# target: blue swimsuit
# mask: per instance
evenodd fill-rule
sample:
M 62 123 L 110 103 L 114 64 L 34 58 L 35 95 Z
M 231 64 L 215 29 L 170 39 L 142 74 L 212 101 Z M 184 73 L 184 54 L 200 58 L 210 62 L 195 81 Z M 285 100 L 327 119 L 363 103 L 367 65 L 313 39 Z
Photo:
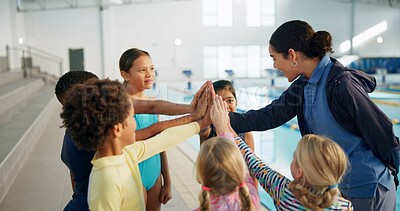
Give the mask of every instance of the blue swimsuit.
M 143 185 L 147 191 L 153 187 L 158 178 L 161 173 L 161 161 L 160 154 L 157 154 L 153 156 L 144 161 L 143 161 L 138 164 L 142 180 Z M 137 126 L 136 130 L 139 130 L 148 127 L 157 122 L 158 122 L 158 116 L 153 114 L 135 114 L 134 116 Z

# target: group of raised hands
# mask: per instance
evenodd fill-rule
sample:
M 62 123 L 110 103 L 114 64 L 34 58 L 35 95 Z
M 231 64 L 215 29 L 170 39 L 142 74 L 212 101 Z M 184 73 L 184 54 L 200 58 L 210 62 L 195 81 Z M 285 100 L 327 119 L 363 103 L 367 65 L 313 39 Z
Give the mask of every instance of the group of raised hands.
M 227 107 L 224 102 L 222 98 L 215 93 L 212 82 L 208 79 L 196 93 L 190 105 L 191 113 L 196 116 L 197 121 L 202 129 L 206 128 L 212 124 L 215 126 L 217 134 L 220 134 L 224 132 L 234 132 L 230 125 L 230 121 Z

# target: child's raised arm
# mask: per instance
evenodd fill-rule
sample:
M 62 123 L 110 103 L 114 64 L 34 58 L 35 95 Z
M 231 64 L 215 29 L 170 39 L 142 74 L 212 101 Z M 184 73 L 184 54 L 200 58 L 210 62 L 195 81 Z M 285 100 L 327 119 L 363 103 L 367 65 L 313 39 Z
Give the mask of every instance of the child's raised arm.
M 226 107 L 223 102 L 221 97 L 218 96 L 214 98 L 210 116 L 213 124 L 216 128 L 217 134 L 219 135 L 226 132 L 230 132 L 236 137 L 235 142 L 238 146 L 241 152 L 250 171 L 259 181 L 262 187 L 275 199 L 279 197 L 280 190 L 284 188 L 285 180 L 289 180 L 275 171 L 274 171 L 269 167 L 260 159 L 258 158 L 250 148 L 235 132 L 230 125 L 230 121 L 228 113 Z
M 163 100 L 142 100 L 134 99 L 133 101 L 135 113 L 140 114 L 154 114 L 175 115 L 179 115 L 184 114 L 191 113 L 195 112 L 197 104 L 202 95 L 204 91 L 207 87 L 212 87 L 211 81 L 206 81 L 202 86 L 196 93 L 193 98 L 190 104 L 179 104 Z
M 136 131 L 136 140 L 145 140 L 155 135 L 168 128 L 185 124 L 198 120 L 202 119 L 205 115 L 208 106 L 211 106 L 211 101 L 206 100 L 211 98 L 210 96 L 211 94 L 209 90 L 211 89 L 207 88 L 208 89 L 204 90 L 200 96 L 200 99 L 197 100 L 196 107 L 195 111 L 188 115 L 178 118 L 170 120 L 158 122 L 146 128 L 141 129 Z

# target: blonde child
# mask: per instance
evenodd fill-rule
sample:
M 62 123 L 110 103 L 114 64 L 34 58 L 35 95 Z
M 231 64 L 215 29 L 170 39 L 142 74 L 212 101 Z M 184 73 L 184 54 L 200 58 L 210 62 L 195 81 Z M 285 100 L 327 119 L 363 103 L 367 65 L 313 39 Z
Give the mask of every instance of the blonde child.
M 213 82 L 213 86 L 215 94 L 220 95 L 223 100 L 227 108 L 228 112 L 236 112 L 237 108 L 237 102 L 236 91 L 234 87 L 233 86 L 232 82 L 225 80 L 220 80 Z M 216 136 L 215 126 L 211 125 L 208 127 L 200 131 L 199 135 L 200 137 L 200 144 L 202 144 L 207 140 L 212 137 Z M 254 140 L 252 132 L 247 132 L 245 133 L 240 133 L 239 136 L 241 136 L 246 143 L 252 150 L 253 151 L 255 150 L 254 145 Z M 254 176 L 253 180 L 256 186 L 256 189 L 258 189 L 258 182 Z
M 92 160 L 93 166 L 89 181 L 88 200 L 90 210 L 145 210 L 145 203 L 138 163 L 182 141 L 199 132 L 200 127 L 206 127 L 206 122 L 201 120 L 181 126 L 170 128 L 156 136 L 145 141 L 135 142 L 135 134 L 136 124 L 133 118 L 134 110 L 131 99 L 127 96 L 124 86 L 118 82 L 105 79 L 93 81 L 75 86 L 68 92 L 61 115 L 64 126 L 70 130 L 75 144 L 81 149 L 97 151 Z M 203 116 L 207 105 L 198 103 L 196 116 Z M 203 103 L 205 95 L 201 96 Z
M 218 134 L 230 131 L 235 136 L 235 142 L 239 148 L 251 173 L 255 175 L 263 188 L 267 191 L 274 201 L 277 210 L 354 210 L 351 202 L 341 197 L 338 185 L 347 169 L 348 161 L 347 156 L 338 144 L 328 138 L 317 135 L 305 135 L 298 144 L 293 156 L 293 160 L 290 167 L 294 180 L 292 181 L 272 169 L 259 159 L 240 137 L 236 135 L 230 125 L 229 116 L 221 98 L 218 97 L 214 99 L 211 111 L 212 116 L 219 119 L 218 124 L 212 122 L 216 127 Z
M 260 210 L 260 201 L 257 189 L 253 180 L 250 176 L 241 154 L 233 142 L 233 135 L 229 133 L 222 133 L 217 137 L 211 138 L 202 143 L 196 162 L 197 179 L 202 185 L 202 189 L 199 196 L 200 206 L 198 210 L 253 210 Z M 211 120 L 217 127 L 221 124 L 218 124 L 218 115 L 211 115 Z M 218 114 L 215 110 L 214 114 Z
M 202 144 L 196 161 L 197 179 L 202 185 L 202 189 L 199 195 L 200 207 L 198 210 L 251 210 L 259 210 L 260 206 L 260 201 L 257 189 L 250 175 L 239 151 L 232 141 L 223 136 L 219 136 L 210 139 Z

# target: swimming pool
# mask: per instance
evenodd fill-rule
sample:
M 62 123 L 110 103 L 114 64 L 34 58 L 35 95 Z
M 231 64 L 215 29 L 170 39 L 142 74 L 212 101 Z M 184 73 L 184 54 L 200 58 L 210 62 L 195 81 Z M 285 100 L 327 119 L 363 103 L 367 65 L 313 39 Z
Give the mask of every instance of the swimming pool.
M 292 179 L 290 171 L 290 164 L 292 160 L 292 155 L 298 142 L 301 137 L 300 132 L 295 128 L 296 120 L 295 118 L 286 124 L 275 129 L 261 132 L 253 132 L 255 147 L 255 153 L 270 166 L 274 169 L 287 177 Z M 282 92 L 277 89 L 272 90 L 265 87 L 247 86 L 247 87 L 237 89 L 238 105 L 239 111 L 245 111 L 251 109 L 257 109 L 263 107 L 271 102 L 275 98 Z M 400 120 L 400 105 L 391 102 L 400 102 L 400 94 L 381 92 L 377 91 L 370 95 L 373 100 L 379 100 L 375 102 L 386 114 L 391 119 L 396 120 Z M 175 84 L 162 87 L 156 92 L 157 98 L 169 100 L 174 102 L 189 103 L 193 96 L 192 91 L 185 90 L 182 85 L 180 86 Z M 272 210 L 276 210 L 268 194 L 261 188 L 259 188 L 263 205 Z M 187 141 L 194 149 L 198 150 L 200 146 L 198 137 L 193 137 Z M 400 136 L 400 125 L 395 123 L 394 128 L 396 136 Z M 397 209 L 400 210 L 400 201 L 397 199 Z M 397 193 L 397 198 L 400 199 L 400 189 Z M 241 86 L 236 84 L 234 86 Z M 194 87 L 199 87 L 200 85 Z

